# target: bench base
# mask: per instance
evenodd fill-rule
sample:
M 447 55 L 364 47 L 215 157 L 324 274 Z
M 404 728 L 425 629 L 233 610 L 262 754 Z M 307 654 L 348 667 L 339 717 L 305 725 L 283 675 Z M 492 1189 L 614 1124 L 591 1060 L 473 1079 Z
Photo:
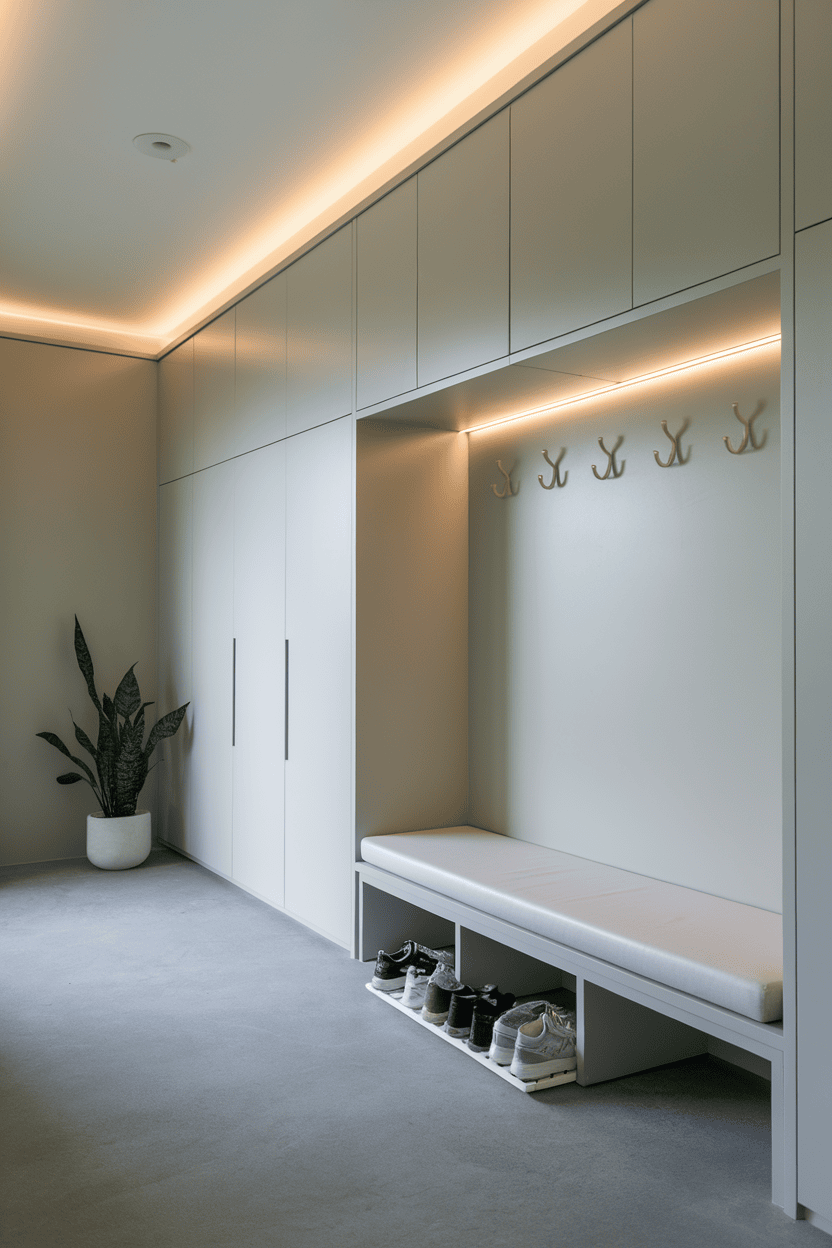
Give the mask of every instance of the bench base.
M 792 1217 L 797 1216 L 797 1203 L 787 1199 L 783 1087 L 783 1029 L 780 1023 L 760 1023 L 508 923 L 366 862 L 356 865 L 359 892 L 357 957 L 365 961 L 374 959 L 379 948 L 396 949 L 408 938 L 433 947 L 455 945 L 457 977 L 468 983 L 496 982 L 520 997 L 563 987 L 575 992 L 577 1020 L 577 1083 L 587 1086 L 709 1052 L 710 1037 L 739 1054 L 753 1055 L 748 1068 L 759 1071 L 762 1059 L 770 1071 L 772 1123 L 772 1201 Z

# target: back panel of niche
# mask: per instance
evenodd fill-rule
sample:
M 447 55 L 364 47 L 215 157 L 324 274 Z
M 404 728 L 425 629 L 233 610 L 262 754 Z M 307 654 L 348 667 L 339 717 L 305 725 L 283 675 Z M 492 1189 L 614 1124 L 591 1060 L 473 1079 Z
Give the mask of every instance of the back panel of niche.
M 781 712 L 779 351 L 773 347 L 545 416 L 470 435 L 470 823 L 770 910 L 781 909 Z M 751 435 L 740 455 L 747 421 Z

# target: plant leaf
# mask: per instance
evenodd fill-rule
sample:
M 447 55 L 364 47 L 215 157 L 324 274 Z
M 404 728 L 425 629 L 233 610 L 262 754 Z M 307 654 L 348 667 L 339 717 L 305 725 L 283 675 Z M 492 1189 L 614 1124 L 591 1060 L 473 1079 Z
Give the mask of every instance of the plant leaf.
M 76 740 L 97 762 L 97 750 L 83 729 L 73 721 Z
M 90 697 L 97 709 L 101 711 L 101 704 L 95 687 L 93 662 L 77 617 L 75 615 L 75 631 L 74 638 L 75 652 L 78 665 L 85 680 Z
M 111 817 L 115 814 L 116 796 L 116 761 L 118 744 L 115 725 L 108 719 L 103 710 L 99 715 L 99 727 L 97 751 L 97 764 L 101 788 L 102 807 L 105 817 Z
M 78 773 L 70 772 L 61 775 L 57 777 L 57 783 L 64 785 L 69 785 L 85 779 Z
M 50 743 L 85 772 L 92 787 L 97 792 L 95 784 L 95 778 L 91 770 L 84 761 L 71 754 L 59 737 L 55 734 L 48 732 L 35 734 Z
M 149 759 L 158 742 L 162 739 L 172 736 L 178 729 L 183 719 L 189 703 L 182 706 L 160 718 L 151 730 L 145 749 L 145 757 Z
M 128 722 L 123 725 L 121 745 L 116 762 L 116 815 L 130 815 L 135 813 L 138 797 L 147 775 L 147 762 L 142 747 L 143 726 L 135 727 Z
M 116 723 L 116 717 L 114 704 L 111 698 L 105 693 L 103 696 L 103 708 L 102 712 L 106 719 L 112 723 Z
M 138 684 L 134 672 L 135 663 L 124 675 L 115 693 L 114 704 L 116 713 L 126 718 L 130 716 L 137 710 L 141 703 L 141 697 Z

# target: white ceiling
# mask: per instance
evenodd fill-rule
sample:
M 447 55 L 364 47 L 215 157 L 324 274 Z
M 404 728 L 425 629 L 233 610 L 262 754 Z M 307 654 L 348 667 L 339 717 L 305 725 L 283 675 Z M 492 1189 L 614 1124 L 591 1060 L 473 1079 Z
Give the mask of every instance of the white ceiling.
M 0 333 L 156 355 L 379 190 L 552 60 L 564 46 L 618 5 L 614 0 L 337 0 L 0 0 Z M 172 133 L 191 144 L 191 153 L 175 164 L 142 156 L 131 141 L 144 132 Z

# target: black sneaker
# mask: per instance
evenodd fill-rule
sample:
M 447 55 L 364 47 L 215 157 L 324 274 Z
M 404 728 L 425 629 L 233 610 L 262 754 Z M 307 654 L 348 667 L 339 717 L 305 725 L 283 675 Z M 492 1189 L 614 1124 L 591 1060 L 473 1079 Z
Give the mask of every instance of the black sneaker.
M 421 1013 L 422 1020 L 441 1027 L 448 1017 L 452 995 L 467 990 L 454 976 L 453 970 L 444 964 L 439 964 L 427 984 L 425 1000 Z
M 383 992 L 387 992 L 404 987 L 408 968 L 413 964 L 431 974 L 439 964 L 452 964 L 453 958 L 449 952 L 432 950 L 411 940 L 407 942 L 393 954 L 388 954 L 383 950 L 379 950 L 376 961 L 372 981 L 372 987 Z
M 454 1038 L 463 1039 L 467 1038 L 470 1032 L 474 1008 L 479 997 L 491 995 L 496 989 L 496 985 L 488 985 L 475 990 L 464 985 L 460 991 L 452 992 L 448 1015 L 442 1030 Z
M 511 993 L 501 993 L 496 989 L 487 996 L 480 997 L 474 1005 L 471 1030 L 467 1045 L 473 1052 L 487 1052 L 491 1046 L 494 1024 L 500 1016 L 515 1005 L 516 997 Z

